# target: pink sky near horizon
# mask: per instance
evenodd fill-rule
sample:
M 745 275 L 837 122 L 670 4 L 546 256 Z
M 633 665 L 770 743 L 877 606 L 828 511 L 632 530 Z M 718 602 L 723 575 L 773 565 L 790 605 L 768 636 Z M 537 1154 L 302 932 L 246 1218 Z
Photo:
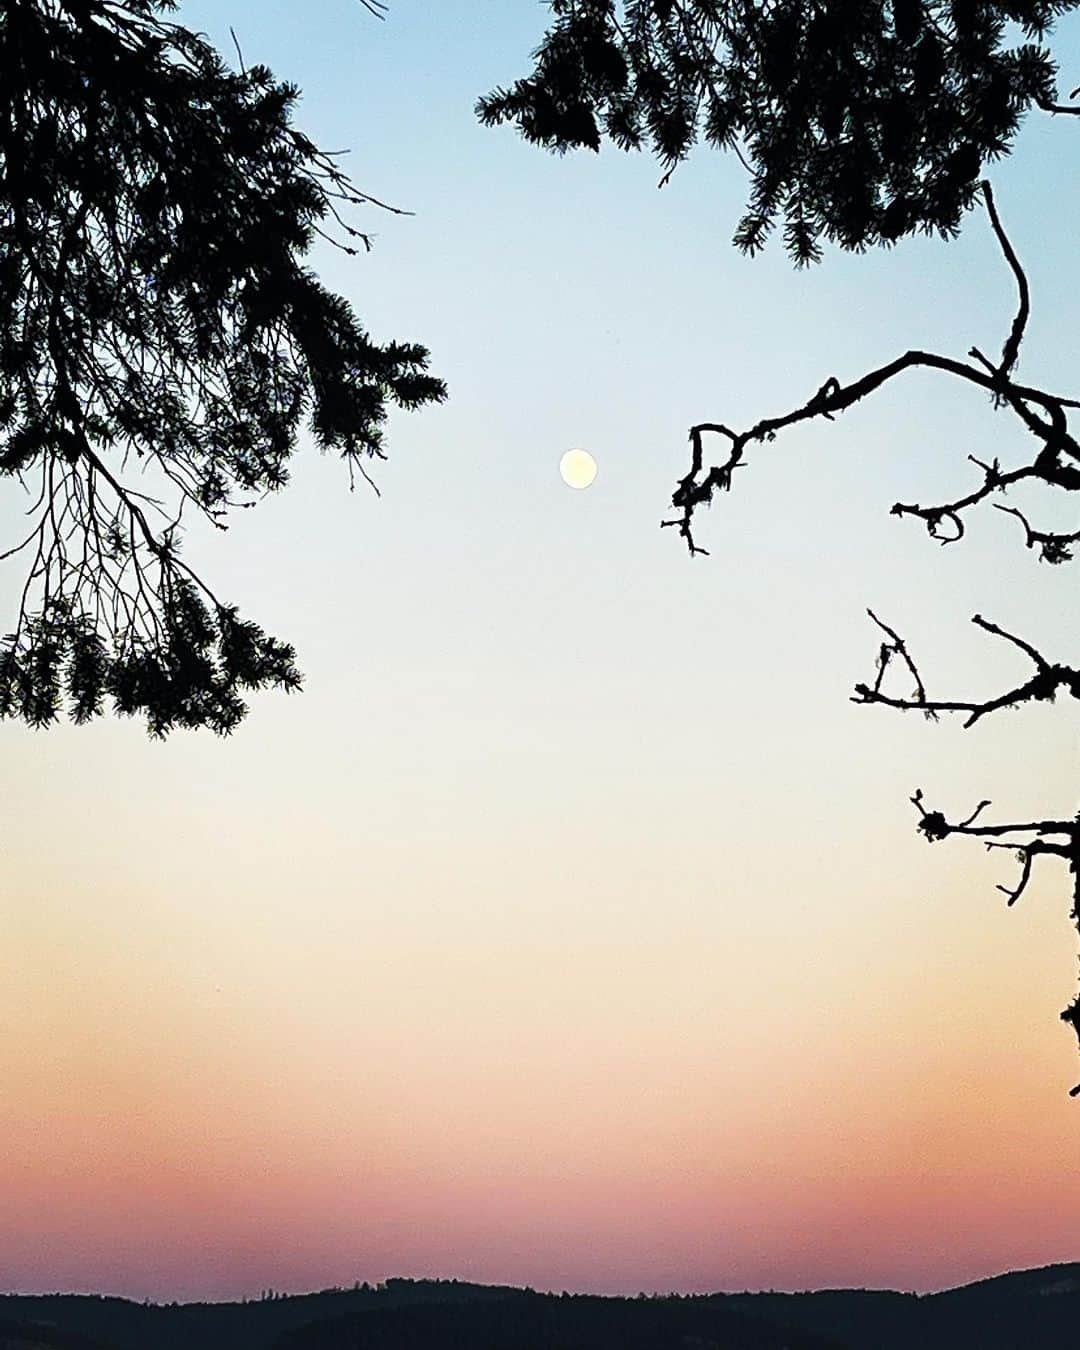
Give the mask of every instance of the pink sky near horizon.
M 23 1034 L 0 1047 L 2 1125 L 0 1271 L 12 1291 L 90 1290 L 161 1299 L 243 1297 L 269 1286 L 294 1292 L 404 1273 L 597 1292 L 872 1286 L 927 1290 L 1076 1255 L 1075 1108 L 1061 1089 L 1065 1037 L 1053 1035 L 1047 998 L 1031 996 L 1067 963 L 1048 958 L 1050 919 L 1020 933 L 1011 914 L 975 943 L 959 919 L 936 937 L 942 948 L 917 978 L 902 936 L 893 961 L 839 960 L 819 1004 L 761 1006 L 758 974 L 724 967 L 714 946 L 691 952 L 644 914 L 621 942 L 525 939 L 497 930 L 483 954 L 441 936 L 375 951 L 317 943 L 289 961 L 306 1002 L 274 1013 L 275 990 L 261 978 L 233 977 L 182 947 L 183 914 L 157 905 L 153 951 L 125 932 L 131 902 L 108 923 L 40 893 L 14 936 L 52 955 L 52 969 L 9 970 L 0 999 L 5 1029 L 17 1015 Z M 255 967 L 284 954 L 271 930 L 253 936 Z M 983 1040 L 974 1025 L 979 999 L 993 992 L 995 1025 Z

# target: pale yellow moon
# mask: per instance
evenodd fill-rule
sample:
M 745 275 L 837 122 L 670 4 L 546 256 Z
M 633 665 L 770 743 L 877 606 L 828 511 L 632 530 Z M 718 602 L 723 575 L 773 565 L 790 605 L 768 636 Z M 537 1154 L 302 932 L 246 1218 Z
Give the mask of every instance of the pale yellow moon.
M 595 459 L 588 451 L 579 448 L 569 450 L 562 455 L 559 467 L 562 480 L 572 488 L 580 490 L 587 488 L 593 483 L 597 475 L 598 467 Z

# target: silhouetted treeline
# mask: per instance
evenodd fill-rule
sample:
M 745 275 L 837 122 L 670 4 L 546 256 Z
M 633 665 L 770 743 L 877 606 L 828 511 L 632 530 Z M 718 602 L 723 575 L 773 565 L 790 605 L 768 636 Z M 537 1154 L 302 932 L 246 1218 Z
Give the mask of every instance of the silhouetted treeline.
M 1010 1274 L 935 1295 L 920 1296 L 883 1291 L 839 1290 L 798 1294 L 767 1293 L 624 1298 L 539 1294 L 534 1291 L 439 1280 L 389 1280 L 383 1283 L 295 1296 L 267 1291 L 247 1302 L 155 1305 L 97 1296 L 0 1296 L 0 1350 L 196 1350 L 913 1350 L 1072 1350 L 1080 1344 L 1080 1264 L 1076 1264 Z
M 726 1297 L 725 1303 L 766 1319 L 772 1325 L 785 1325 L 835 1338 L 853 1350 L 1009 1350 L 1073 1350 L 1080 1345 L 1080 1265 L 1061 1265 L 1008 1274 L 937 1294 L 922 1296 L 858 1290 L 792 1294 L 757 1294 Z
M 404 1303 L 478 1301 L 513 1296 L 521 1292 L 508 1287 L 483 1286 L 451 1280 L 390 1279 L 379 1285 L 359 1284 L 349 1289 L 332 1289 L 310 1294 L 277 1296 L 276 1291 L 264 1291 L 249 1301 L 157 1305 L 101 1296 L 71 1295 L 0 1295 L 0 1316 L 28 1322 L 37 1321 L 92 1337 L 118 1350 L 267 1350 L 286 1331 L 323 1318 L 363 1310 L 394 1307 Z
M 279 1350 L 839 1350 L 835 1343 L 813 1335 L 783 1330 L 701 1298 L 620 1299 L 581 1295 L 524 1293 L 497 1301 L 415 1305 L 352 1315 L 306 1326 L 280 1339 Z

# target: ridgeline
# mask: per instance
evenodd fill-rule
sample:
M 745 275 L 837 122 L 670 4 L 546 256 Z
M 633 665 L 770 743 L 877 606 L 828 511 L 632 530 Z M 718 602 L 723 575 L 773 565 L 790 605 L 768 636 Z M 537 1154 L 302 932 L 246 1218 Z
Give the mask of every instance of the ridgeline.
M 254 1301 L 151 1305 L 102 1295 L 0 1295 L 0 1350 L 911 1350 L 953 1350 L 962 1344 L 985 1350 L 1073 1350 L 1080 1335 L 1080 1263 L 1012 1273 L 937 1294 L 921 1295 L 869 1290 L 620 1297 L 538 1293 L 532 1290 L 441 1280 L 396 1279 L 300 1295 L 266 1293 Z

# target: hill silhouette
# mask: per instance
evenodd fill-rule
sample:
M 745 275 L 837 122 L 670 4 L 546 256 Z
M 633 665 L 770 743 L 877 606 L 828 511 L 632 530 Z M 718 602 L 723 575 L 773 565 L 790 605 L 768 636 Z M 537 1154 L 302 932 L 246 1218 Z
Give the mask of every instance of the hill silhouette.
M 1064 1350 L 1080 1345 L 1080 1263 L 1010 1273 L 939 1293 L 920 1296 L 877 1291 L 837 1290 L 796 1294 L 754 1294 L 723 1296 L 724 1303 L 774 1324 L 832 1337 L 854 1350 L 908 1350 L 915 1344 L 922 1350 L 944 1350 L 963 1345 L 984 1350 Z
M 543 1350 L 698 1350 L 841 1350 L 837 1343 L 813 1334 L 778 1327 L 700 1298 L 623 1299 L 581 1295 L 529 1293 L 486 1303 L 424 1304 L 351 1315 L 308 1325 L 280 1338 L 280 1350 Z
M 485 1286 L 450 1280 L 391 1279 L 381 1284 L 229 1303 L 141 1304 L 118 1298 L 84 1295 L 0 1295 L 0 1350 L 829 1350 L 952 1350 L 961 1345 L 986 1350 L 1072 1350 L 1080 1341 L 1080 1263 L 1010 1273 L 932 1295 L 856 1289 L 793 1293 L 727 1293 L 626 1298 L 541 1293 L 504 1286 Z
M 55 1328 L 29 1323 L 0 1319 L 0 1350 L 114 1350 L 112 1348 L 78 1334 L 59 1330 Z
M 376 1287 L 367 1284 L 349 1289 L 330 1289 L 308 1294 L 265 1297 L 255 1300 L 213 1303 L 149 1304 L 100 1295 L 0 1295 L 0 1316 L 90 1336 L 114 1350 L 269 1350 L 284 1332 L 327 1317 L 433 1302 L 443 1305 L 460 1301 L 479 1302 L 513 1296 L 521 1292 L 509 1287 L 475 1285 L 453 1280 L 419 1280 L 391 1279 Z

